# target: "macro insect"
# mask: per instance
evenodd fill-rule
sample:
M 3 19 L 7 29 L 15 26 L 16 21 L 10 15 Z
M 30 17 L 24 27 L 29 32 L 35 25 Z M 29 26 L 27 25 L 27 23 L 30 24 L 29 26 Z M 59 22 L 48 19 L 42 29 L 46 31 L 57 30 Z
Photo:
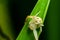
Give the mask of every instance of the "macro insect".
M 42 32 L 42 26 L 44 26 L 43 23 L 42 18 L 41 18 L 37 16 L 40 12 L 39 12 L 34 16 L 27 16 L 27 18 L 32 18 L 29 23 L 29 27 L 32 31 L 33 29 L 33 33 L 36 40 L 38 40 L 38 37 L 37 30 L 35 29 L 40 28 L 40 32 Z

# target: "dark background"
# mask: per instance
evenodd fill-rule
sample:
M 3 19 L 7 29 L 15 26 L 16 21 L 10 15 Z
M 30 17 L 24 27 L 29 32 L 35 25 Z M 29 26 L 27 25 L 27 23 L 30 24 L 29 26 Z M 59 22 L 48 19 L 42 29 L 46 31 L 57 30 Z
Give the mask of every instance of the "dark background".
M 11 13 L 10 14 L 13 26 L 13 28 L 16 34 L 15 36 L 17 37 L 21 30 L 24 24 L 26 16 L 30 14 L 35 5 L 37 1 L 38 0 L 13 0 L 15 1 L 10 0 L 9 2 L 10 4 L 9 5 L 9 9 Z

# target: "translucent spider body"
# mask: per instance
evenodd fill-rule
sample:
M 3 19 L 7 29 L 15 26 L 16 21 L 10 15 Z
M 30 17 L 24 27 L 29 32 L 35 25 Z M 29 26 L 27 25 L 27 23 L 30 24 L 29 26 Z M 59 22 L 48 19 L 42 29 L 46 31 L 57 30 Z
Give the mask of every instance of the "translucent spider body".
M 29 28 L 32 30 L 36 29 L 42 26 L 43 26 L 43 22 L 41 18 L 40 17 L 32 16 L 28 16 L 28 18 L 32 18 L 32 19 L 29 23 Z

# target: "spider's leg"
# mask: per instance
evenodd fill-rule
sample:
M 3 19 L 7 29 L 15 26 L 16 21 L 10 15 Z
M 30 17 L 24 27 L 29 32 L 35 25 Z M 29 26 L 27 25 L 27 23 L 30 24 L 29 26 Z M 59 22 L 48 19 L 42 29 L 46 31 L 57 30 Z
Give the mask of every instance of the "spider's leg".
M 35 16 L 40 15 L 38 14 L 42 12 L 40 10 L 38 13 L 37 12 Z
M 42 27 L 40 27 L 40 34 L 42 31 Z
M 38 35 L 36 29 L 33 30 L 33 31 L 35 39 L 38 40 Z

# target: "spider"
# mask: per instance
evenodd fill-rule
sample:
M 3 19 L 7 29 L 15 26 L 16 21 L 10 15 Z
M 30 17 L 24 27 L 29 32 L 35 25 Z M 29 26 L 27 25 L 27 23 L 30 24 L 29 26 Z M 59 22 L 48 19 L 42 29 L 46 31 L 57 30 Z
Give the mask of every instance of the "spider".
M 40 32 L 42 32 L 42 26 L 44 26 L 43 23 L 42 18 L 35 16 L 39 14 L 39 12 L 34 16 L 27 16 L 27 18 L 32 18 L 29 23 L 29 27 L 32 31 L 33 29 L 33 33 L 36 40 L 38 40 L 38 35 L 36 29 L 39 28 L 40 28 Z

